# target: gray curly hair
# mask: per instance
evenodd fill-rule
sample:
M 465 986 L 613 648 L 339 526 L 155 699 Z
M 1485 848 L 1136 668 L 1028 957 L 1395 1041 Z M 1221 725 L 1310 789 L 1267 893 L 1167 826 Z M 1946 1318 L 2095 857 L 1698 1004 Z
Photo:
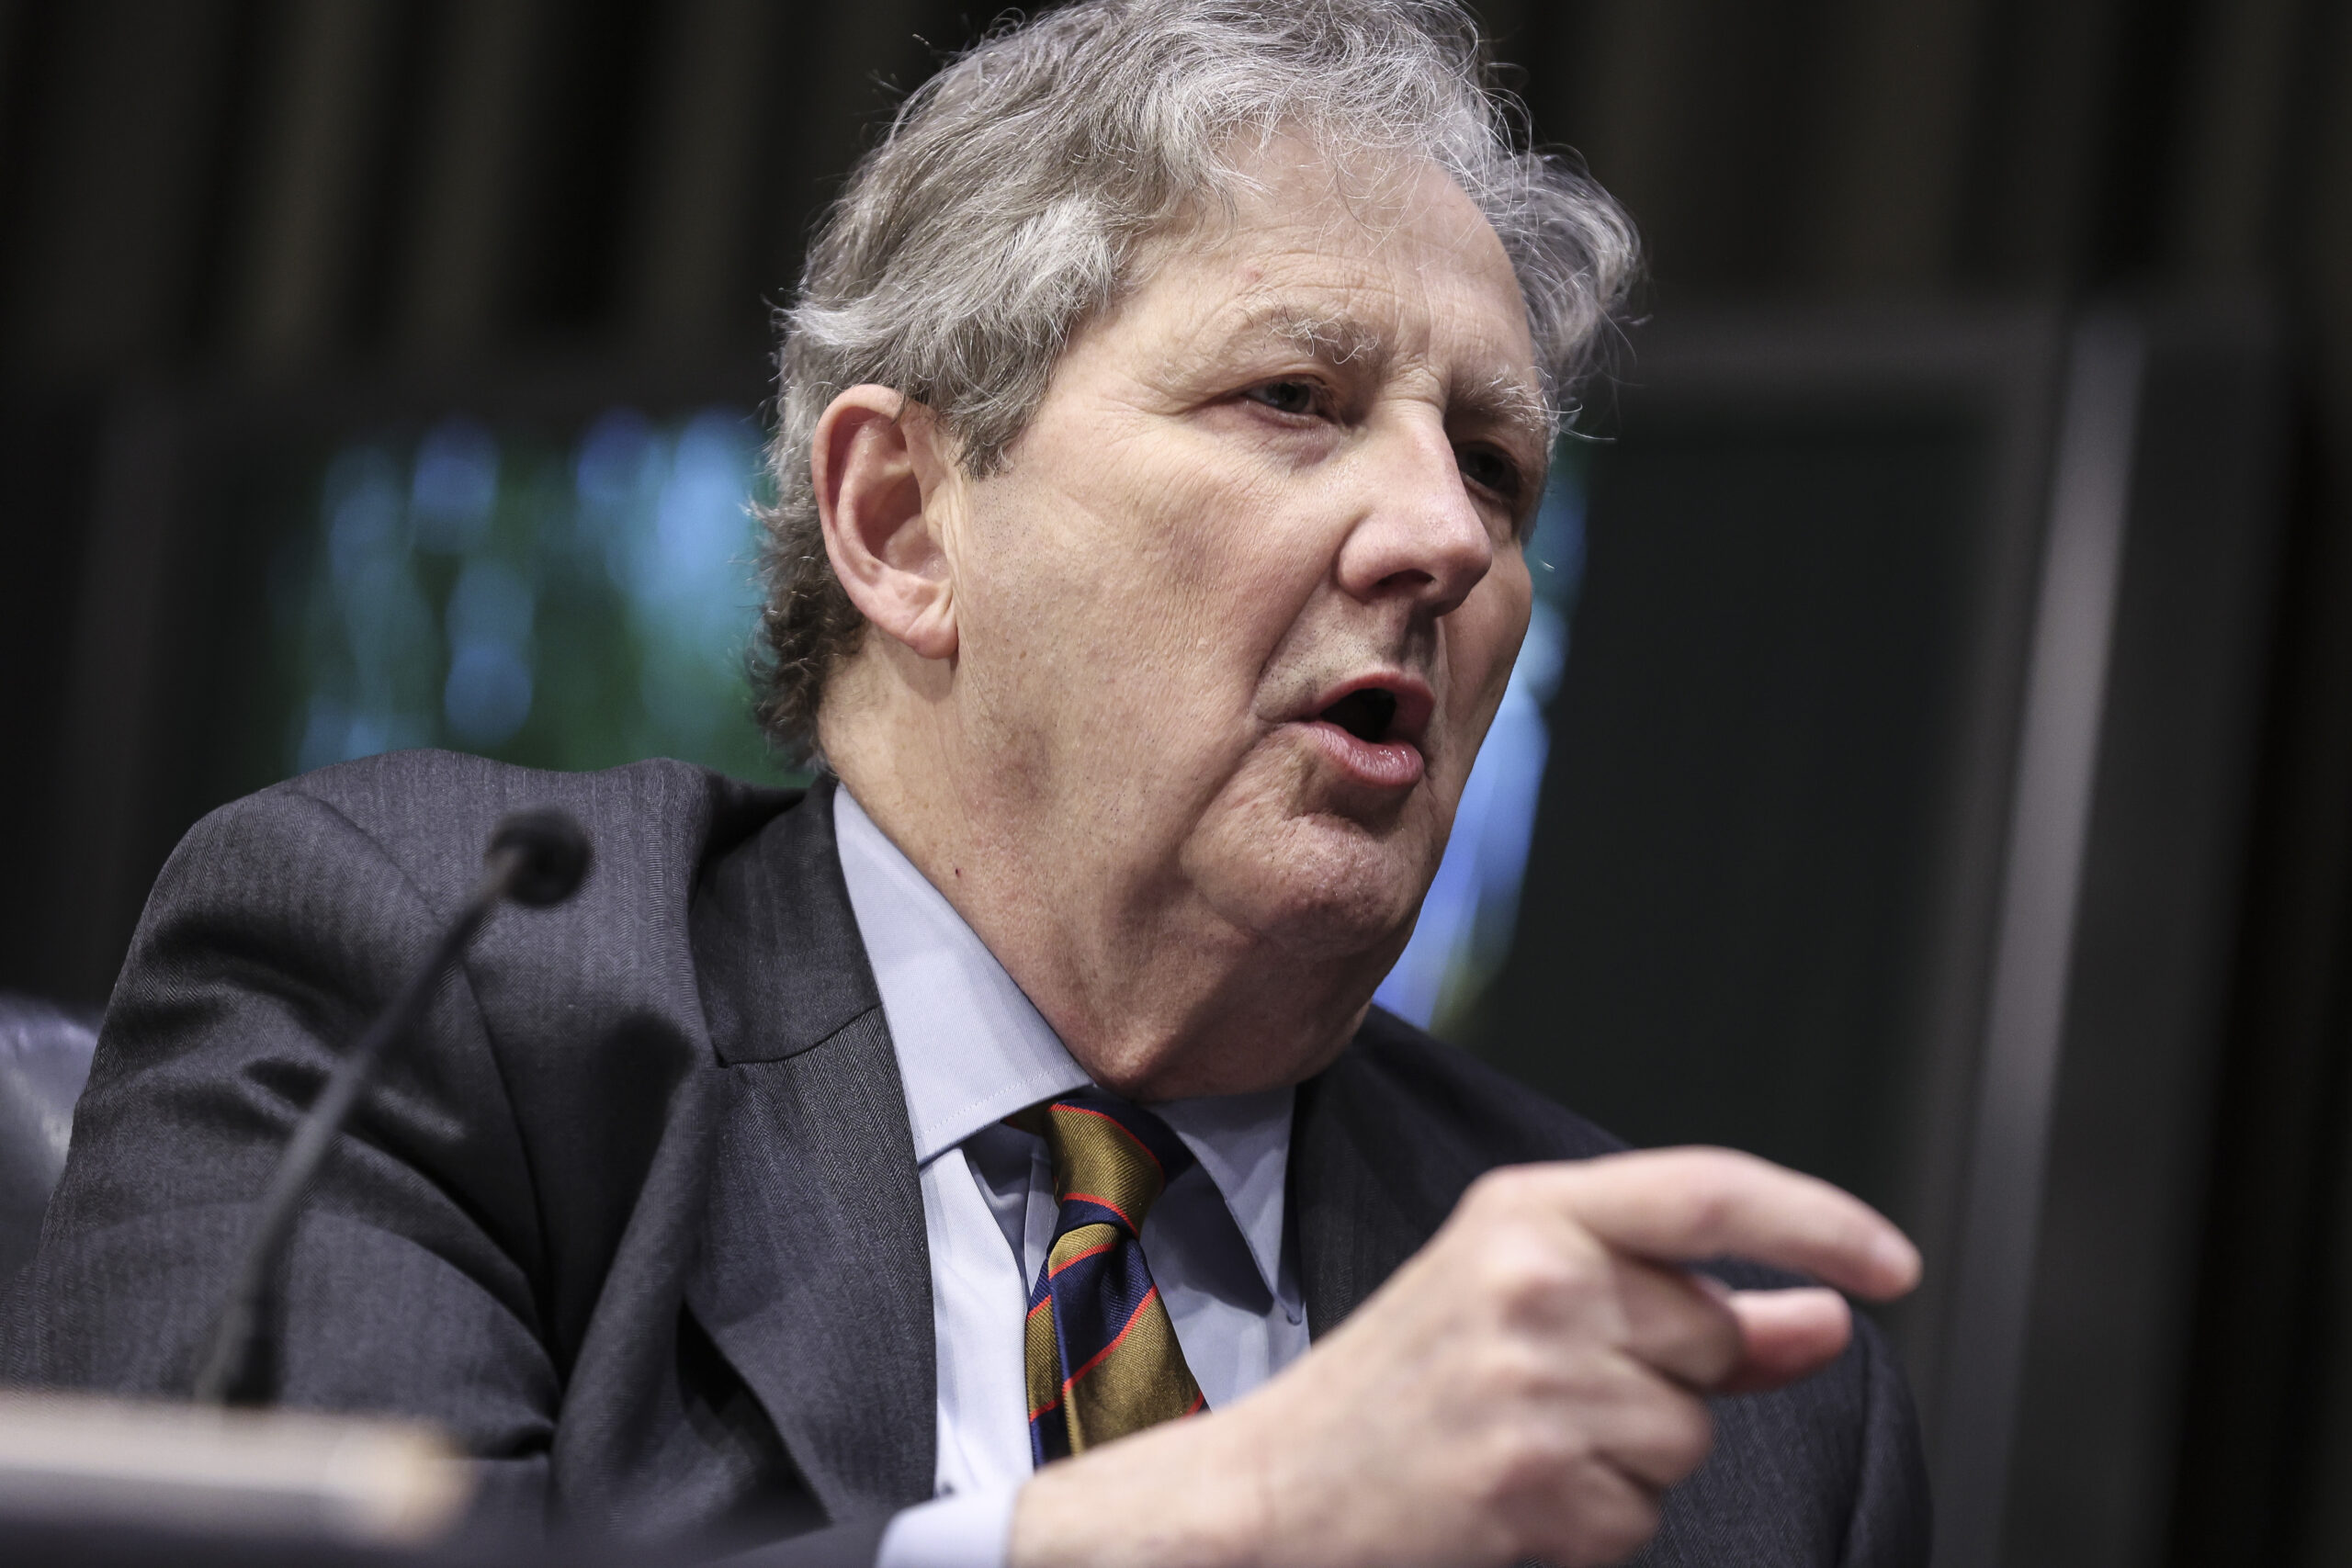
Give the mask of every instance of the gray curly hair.
M 1575 166 L 1526 150 L 1518 106 L 1498 88 L 1474 22 L 1455 0 L 1082 0 L 1024 25 L 1001 27 L 910 96 L 815 233 L 795 303 L 782 312 L 777 429 L 769 449 L 774 502 L 761 507 L 763 605 L 754 658 L 761 724 L 785 751 L 811 759 L 826 682 L 858 649 L 865 624 L 833 574 L 825 550 L 809 464 L 816 426 L 831 400 L 853 384 L 884 384 L 929 408 L 975 477 L 996 470 L 1033 414 L 1065 349 L 1083 324 L 1136 285 L 1150 243 L 1176 233 L 1239 189 L 1241 158 L 1273 136 L 1294 132 L 1331 149 L 1430 160 L 1446 171 L 1491 221 L 1518 276 L 1549 407 L 1558 420 L 1636 269 L 1636 240 L 1621 209 Z

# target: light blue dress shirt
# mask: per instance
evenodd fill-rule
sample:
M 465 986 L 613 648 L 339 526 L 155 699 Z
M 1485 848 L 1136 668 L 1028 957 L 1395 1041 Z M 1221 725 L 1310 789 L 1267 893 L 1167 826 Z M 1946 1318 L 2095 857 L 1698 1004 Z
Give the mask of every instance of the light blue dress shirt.
M 1028 1292 L 1051 1243 L 1057 1208 L 1043 1139 L 1002 1124 L 1004 1116 L 1091 1081 L 1029 1000 L 951 906 L 842 788 L 834 794 L 837 838 L 849 897 L 880 994 L 906 1095 L 924 1207 L 933 1287 L 938 1383 L 936 1501 L 900 1512 L 885 1535 L 877 1568 L 1001 1568 L 1016 1491 L 1031 1473 L 1023 1337 Z M 1238 1399 L 1300 1355 L 1309 1342 L 1303 1303 L 1284 1240 L 1285 1183 L 1294 1091 L 1287 1088 L 1258 1094 L 1166 1102 L 1152 1107 L 1193 1152 L 1199 1163 L 1170 1185 L 1148 1217 L 1140 1238 L 1188 1365 L 1213 1410 Z

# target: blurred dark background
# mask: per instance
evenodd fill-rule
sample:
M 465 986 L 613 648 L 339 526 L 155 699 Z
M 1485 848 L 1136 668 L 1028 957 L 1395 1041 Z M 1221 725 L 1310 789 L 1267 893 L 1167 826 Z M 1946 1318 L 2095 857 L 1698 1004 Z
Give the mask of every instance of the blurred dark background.
M 1639 1140 L 1736 1142 L 1853 1185 L 1922 1237 L 1930 1285 L 1886 1321 L 1911 1367 L 1936 1471 L 1947 1565 L 2352 1562 L 2352 8 L 2324 0 L 1490 0 L 1484 10 L 1544 141 L 1575 146 L 1643 228 L 1652 270 L 1616 380 L 1595 392 L 1537 543 L 1551 626 L 1508 736 L 1490 858 L 1422 998 L 1441 1029 Z M 0 987 L 102 1003 L 154 869 L 202 810 L 310 765 L 395 744 L 454 744 L 559 767 L 670 750 L 773 774 L 741 714 L 743 526 L 770 337 L 812 219 L 898 95 L 992 17 L 926 0 L 0 0 Z

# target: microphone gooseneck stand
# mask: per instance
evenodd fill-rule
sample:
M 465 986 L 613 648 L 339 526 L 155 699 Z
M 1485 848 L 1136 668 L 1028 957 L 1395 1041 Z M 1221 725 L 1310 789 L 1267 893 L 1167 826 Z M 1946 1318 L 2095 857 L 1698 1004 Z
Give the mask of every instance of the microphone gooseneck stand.
M 588 839 L 577 824 L 561 812 L 534 809 L 502 819 L 484 855 L 488 873 L 430 953 L 340 1061 L 292 1135 L 269 1184 L 232 1287 L 201 1359 L 192 1393 L 198 1402 L 218 1404 L 265 1404 L 275 1396 L 276 1307 L 286 1255 L 305 1198 L 338 1133 L 392 1048 L 413 1030 L 442 983 L 500 904 L 509 899 L 526 907 L 548 908 L 570 897 L 585 875 L 592 856 Z

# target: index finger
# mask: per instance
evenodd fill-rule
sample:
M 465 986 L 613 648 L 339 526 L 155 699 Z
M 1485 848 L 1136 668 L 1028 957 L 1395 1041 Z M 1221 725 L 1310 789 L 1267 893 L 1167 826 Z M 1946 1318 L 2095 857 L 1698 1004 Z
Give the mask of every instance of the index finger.
M 1830 1184 L 1735 1150 L 1687 1147 L 1630 1152 L 1555 1166 L 1561 1201 L 1571 1215 L 1605 1244 L 1645 1258 L 1684 1264 L 1727 1255 L 1802 1272 L 1868 1299 L 1884 1300 L 1904 1294 L 1917 1282 L 1921 1266 L 1918 1252 L 1895 1226 L 1865 1203 Z

